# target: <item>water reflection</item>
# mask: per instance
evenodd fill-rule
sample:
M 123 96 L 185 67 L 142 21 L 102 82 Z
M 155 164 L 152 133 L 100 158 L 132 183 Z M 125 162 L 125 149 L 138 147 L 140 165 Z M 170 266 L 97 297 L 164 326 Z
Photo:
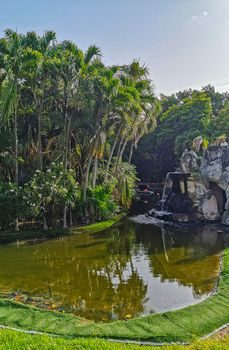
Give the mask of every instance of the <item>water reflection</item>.
M 19 291 L 29 296 L 37 296 L 54 302 L 65 310 L 90 319 L 99 320 L 107 320 L 122 319 L 182 307 L 202 300 L 209 294 L 216 284 L 220 262 L 219 252 L 224 248 L 226 236 L 222 233 L 218 232 L 214 226 L 207 226 L 200 228 L 167 228 L 135 223 L 125 218 L 120 224 L 106 231 L 95 234 L 76 234 L 72 236 L 28 246 L 18 246 L 14 245 L 0 246 L 0 291 L 7 293 L 11 291 Z

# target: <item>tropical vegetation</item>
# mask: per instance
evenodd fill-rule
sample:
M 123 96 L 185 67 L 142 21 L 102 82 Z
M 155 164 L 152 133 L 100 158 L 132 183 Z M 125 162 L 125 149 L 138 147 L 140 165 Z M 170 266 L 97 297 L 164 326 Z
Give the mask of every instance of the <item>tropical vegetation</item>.
M 147 68 L 134 59 L 129 65 L 108 66 L 103 63 L 101 50 L 93 44 L 84 52 L 74 43 L 70 41 L 57 42 L 56 35 L 53 31 L 46 32 L 41 36 L 34 32 L 28 32 L 25 36 L 7 28 L 4 37 L 0 39 L 0 227 L 4 229 L 13 226 L 17 232 L 20 223 L 43 222 L 43 230 L 61 225 L 65 228 L 77 222 L 91 222 L 108 218 L 112 214 L 124 209 L 128 209 L 131 203 L 137 178 L 135 168 L 131 163 L 133 152 L 142 136 L 156 126 L 156 117 L 160 110 L 160 105 L 155 95 Z M 128 149 L 128 160 L 122 157 Z
M 138 170 L 138 175 L 141 179 L 150 180 L 156 182 L 164 180 L 168 172 L 176 169 L 179 165 L 181 155 L 185 148 L 191 149 L 193 145 L 193 140 L 199 137 L 203 137 L 205 148 L 208 143 L 212 143 L 216 139 L 229 140 L 229 93 L 224 93 L 216 92 L 213 86 L 207 85 L 201 89 L 201 91 L 189 89 L 169 96 L 160 95 L 161 109 L 161 113 L 157 121 L 157 126 L 153 131 L 146 135 L 140 140 L 138 148 L 134 155 L 133 160 Z

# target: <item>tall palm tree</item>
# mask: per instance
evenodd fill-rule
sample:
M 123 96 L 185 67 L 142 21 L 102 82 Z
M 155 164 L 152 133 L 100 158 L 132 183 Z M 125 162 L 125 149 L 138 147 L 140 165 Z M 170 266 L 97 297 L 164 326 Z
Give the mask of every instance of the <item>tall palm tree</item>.
M 24 60 L 25 37 L 17 32 L 7 29 L 5 32 L 5 38 L 1 40 L 0 49 L 0 56 L 4 56 L 1 62 L 1 69 L 4 73 L 4 80 L 2 84 L 0 104 L 1 118 L 1 122 L 10 124 L 12 120 L 13 122 L 14 148 L 14 156 L 15 168 L 14 172 L 15 182 L 18 186 L 19 179 L 18 146 L 18 109 L 20 101 L 21 80 L 22 76 Z M 15 223 L 15 230 L 18 231 L 19 230 L 18 223 L 18 218 L 16 218 Z
M 35 107 L 37 114 L 37 139 L 38 161 L 38 168 L 41 170 L 43 166 L 42 151 L 42 140 L 41 136 L 42 132 L 42 120 L 44 111 L 45 95 L 45 86 L 46 82 L 49 77 L 47 66 L 48 68 L 50 65 L 50 61 L 52 60 L 54 44 L 55 44 L 56 36 L 55 32 L 51 31 L 46 31 L 43 36 L 39 36 L 34 32 L 28 32 L 26 36 L 26 45 L 31 50 L 27 50 L 27 55 L 30 59 L 26 67 L 29 68 L 29 79 L 28 83 L 32 91 L 35 102 Z
M 135 107 L 131 112 L 131 117 L 125 125 L 126 132 L 129 136 L 131 143 L 129 157 L 129 164 L 131 161 L 134 147 L 136 148 L 139 141 L 142 136 L 149 131 L 151 131 L 155 128 L 156 124 L 156 119 L 160 111 L 160 106 L 159 102 L 154 93 L 151 82 L 149 79 L 149 74 L 148 70 L 145 66 L 141 66 L 137 60 L 134 60 L 131 64 L 123 67 L 123 74 L 122 78 L 124 82 L 128 82 L 133 85 L 137 92 L 136 96 L 138 96 L 137 101 L 138 105 L 135 105 Z M 118 157 L 118 161 L 121 160 L 128 141 L 125 137 Z
M 79 72 L 79 83 L 77 93 L 76 95 L 78 100 L 78 110 L 79 114 L 83 115 L 90 120 L 90 127 L 87 134 L 89 138 L 85 145 L 83 152 L 85 152 L 84 163 L 81 167 L 82 171 L 83 201 L 86 205 L 90 169 L 94 153 L 94 151 L 97 146 L 100 135 L 101 130 L 100 129 L 99 121 L 101 116 L 99 110 L 100 106 L 98 105 L 100 104 L 99 100 L 101 96 L 96 84 L 98 80 L 98 72 L 102 69 L 103 65 L 100 60 L 101 52 L 99 48 L 95 45 L 91 45 L 86 51 L 83 55 Z M 77 134 L 77 130 L 75 129 L 73 134 Z
M 95 58 L 97 58 L 100 54 L 100 49 L 95 46 L 90 46 L 85 53 L 81 50 L 74 44 L 68 41 L 64 41 L 57 49 L 56 57 L 60 60 L 57 64 L 58 68 L 58 73 L 60 80 L 60 91 L 61 109 L 65 125 L 64 142 L 64 154 L 63 158 L 65 171 L 68 169 L 69 161 L 68 159 L 71 152 L 71 144 L 70 139 L 72 132 L 71 121 L 72 123 L 72 112 L 73 108 L 78 108 L 78 94 L 80 79 L 80 74 L 84 75 L 89 68 Z M 67 226 L 67 206 L 65 203 L 63 214 L 63 227 L 66 228 Z

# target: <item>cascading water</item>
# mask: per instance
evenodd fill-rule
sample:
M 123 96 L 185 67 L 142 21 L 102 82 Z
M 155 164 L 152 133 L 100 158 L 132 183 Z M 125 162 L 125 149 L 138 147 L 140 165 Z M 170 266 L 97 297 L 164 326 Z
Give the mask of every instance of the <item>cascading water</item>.
M 189 196 L 188 189 L 188 179 L 190 175 L 189 173 L 177 172 L 171 172 L 167 174 L 165 181 L 162 197 L 160 203 L 160 207 L 152 209 L 147 215 L 152 218 L 161 220 L 165 221 L 180 222 L 187 222 L 192 220 L 192 211 L 193 205 L 192 200 Z
M 167 196 L 171 189 L 172 185 L 172 180 L 170 176 L 170 173 L 168 173 L 165 180 L 163 191 L 161 203 L 161 211 L 164 211 L 165 209 L 165 205 L 164 207 L 166 200 Z

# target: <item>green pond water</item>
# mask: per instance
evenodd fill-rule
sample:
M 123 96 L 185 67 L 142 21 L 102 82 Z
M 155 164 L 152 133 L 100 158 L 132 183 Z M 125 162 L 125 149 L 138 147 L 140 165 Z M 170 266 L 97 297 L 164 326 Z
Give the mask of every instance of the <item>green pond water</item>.
M 55 303 L 55 307 L 59 310 L 76 314 L 96 321 L 122 319 L 179 308 L 198 302 L 206 298 L 216 285 L 220 266 L 220 253 L 225 245 L 225 235 L 221 232 L 217 232 L 216 227 L 211 225 L 195 228 L 187 228 L 159 227 L 149 223 L 143 216 L 137 216 L 136 223 L 127 217 L 110 229 L 96 234 L 83 233 L 30 245 L 11 244 L 0 246 L 0 293 L 16 293 L 27 296 L 29 301 L 39 297 L 44 304 Z

